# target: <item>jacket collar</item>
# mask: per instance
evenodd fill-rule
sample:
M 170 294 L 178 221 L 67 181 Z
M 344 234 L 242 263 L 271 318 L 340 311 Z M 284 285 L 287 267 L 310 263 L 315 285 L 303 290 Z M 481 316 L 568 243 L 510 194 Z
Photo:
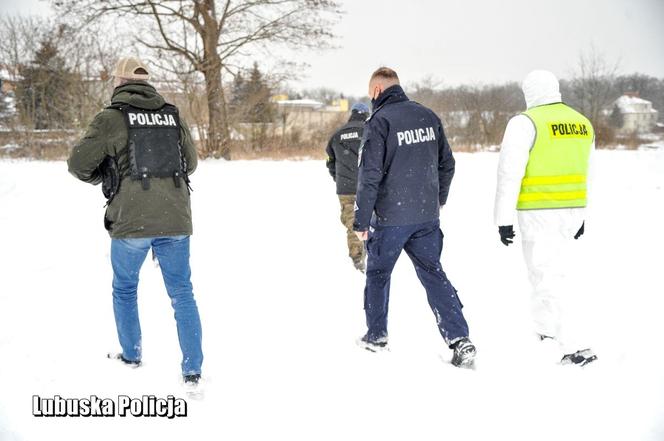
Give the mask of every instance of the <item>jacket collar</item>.
M 352 111 L 350 116 L 348 122 L 358 121 L 362 121 L 362 122 L 366 121 L 369 115 L 365 113 L 361 113 L 356 111 Z
M 374 113 L 379 109 L 385 105 L 395 103 L 407 101 L 409 100 L 404 91 L 400 85 L 395 85 L 386 89 L 374 100 L 372 100 L 372 108 Z
M 132 81 L 132 82 L 124 84 L 114 89 L 111 101 L 112 104 L 127 104 L 141 109 L 154 110 L 161 108 L 165 103 L 164 98 L 159 95 L 153 86 L 144 81 Z
M 113 98 L 118 94 L 126 91 L 134 93 L 141 91 L 146 90 L 150 92 L 156 92 L 156 89 L 150 84 L 145 81 L 139 80 L 133 80 L 123 84 L 114 88 L 112 95 Z

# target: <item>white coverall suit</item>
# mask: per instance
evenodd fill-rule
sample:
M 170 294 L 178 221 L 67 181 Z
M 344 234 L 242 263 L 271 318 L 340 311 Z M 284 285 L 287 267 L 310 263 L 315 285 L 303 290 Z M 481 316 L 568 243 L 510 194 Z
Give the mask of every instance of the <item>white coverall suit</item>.
M 553 337 L 560 343 L 563 353 L 572 353 L 585 347 L 578 346 L 577 335 L 569 335 L 566 331 L 561 299 L 570 291 L 570 286 L 565 286 L 566 266 L 573 249 L 574 236 L 585 221 L 585 208 L 562 208 L 556 209 L 518 210 L 518 223 L 521 235 L 524 256 L 532 289 L 531 305 L 535 331 L 539 335 Z M 530 150 L 534 144 L 536 132 L 533 122 L 526 115 L 519 115 L 512 118 L 508 123 L 501 146 L 494 217 L 496 226 L 514 225 L 514 216 L 522 182 L 528 162 Z M 525 78 L 522 87 L 528 108 L 548 104 L 562 102 L 558 81 L 554 75 L 545 71 L 534 71 Z M 593 140 L 592 151 L 596 147 Z

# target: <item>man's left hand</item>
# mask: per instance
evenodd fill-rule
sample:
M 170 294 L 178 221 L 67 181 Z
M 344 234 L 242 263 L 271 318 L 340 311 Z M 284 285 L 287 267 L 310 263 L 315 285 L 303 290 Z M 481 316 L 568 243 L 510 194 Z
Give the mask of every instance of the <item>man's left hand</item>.
M 515 236 L 515 233 L 512 225 L 508 225 L 506 226 L 499 226 L 499 233 L 501 242 L 506 246 L 508 246 L 513 243 L 513 240 Z
M 355 231 L 355 233 L 359 240 L 363 241 L 367 241 L 368 239 L 368 231 Z

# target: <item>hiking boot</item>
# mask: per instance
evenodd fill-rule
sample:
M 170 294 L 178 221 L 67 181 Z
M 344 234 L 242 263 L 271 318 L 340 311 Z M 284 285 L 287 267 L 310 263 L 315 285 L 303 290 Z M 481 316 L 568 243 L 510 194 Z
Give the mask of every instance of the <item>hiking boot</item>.
M 198 385 L 201 378 L 201 374 L 192 374 L 190 375 L 184 375 L 183 378 L 185 385 L 190 386 L 196 386 Z
M 139 367 L 142 364 L 140 360 L 130 360 L 125 358 L 122 353 L 107 353 L 107 358 L 120 361 L 124 364 L 130 367 L 135 368 Z
M 591 349 L 585 349 L 576 352 L 572 354 L 567 354 L 562 357 L 560 363 L 564 365 L 572 364 L 580 366 L 584 366 L 598 359 L 596 355 Z
M 451 348 L 454 352 L 453 357 L 451 361 L 452 365 L 457 367 L 470 368 L 474 368 L 474 361 L 476 354 L 476 349 L 473 343 L 467 337 L 459 340 L 452 345 Z
M 382 337 L 375 339 L 368 337 L 368 334 L 365 334 L 362 338 L 357 341 L 357 344 L 361 347 L 369 351 L 374 352 L 379 352 L 388 350 L 387 346 L 388 342 L 387 336 Z

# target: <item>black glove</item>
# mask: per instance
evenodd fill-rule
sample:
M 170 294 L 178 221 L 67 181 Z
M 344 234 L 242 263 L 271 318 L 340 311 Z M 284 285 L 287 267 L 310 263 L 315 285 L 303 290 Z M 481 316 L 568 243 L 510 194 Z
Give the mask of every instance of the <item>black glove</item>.
M 584 234 L 585 230 L 585 220 L 582 224 L 582 225 L 576 234 L 575 233 L 574 239 L 577 240 Z
M 499 226 L 498 229 L 500 235 L 500 239 L 502 243 L 506 246 L 508 246 L 513 243 L 513 238 L 515 237 L 515 233 L 512 225 L 508 225 L 510 226 Z

